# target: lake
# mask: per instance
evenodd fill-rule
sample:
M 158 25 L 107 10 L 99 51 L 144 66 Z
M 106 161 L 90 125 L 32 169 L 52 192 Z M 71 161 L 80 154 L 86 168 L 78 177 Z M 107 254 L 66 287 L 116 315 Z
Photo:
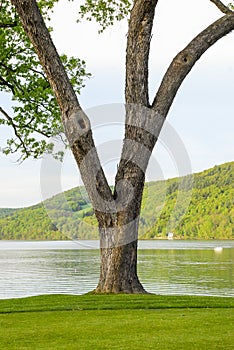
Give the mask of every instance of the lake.
M 0 241 L 0 299 L 23 297 L 35 295 L 60 293 L 67 294 L 83 294 L 95 288 L 98 282 L 99 270 L 99 258 L 98 241 L 60 241 L 36 242 Z M 158 240 L 156 241 L 139 241 L 138 260 L 138 273 L 141 281 L 147 291 L 158 294 L 209 295 L 234 297 L 234 241 L 200 241 Z M 216 251 L 215 247 L 222 247 L 222 251 Z

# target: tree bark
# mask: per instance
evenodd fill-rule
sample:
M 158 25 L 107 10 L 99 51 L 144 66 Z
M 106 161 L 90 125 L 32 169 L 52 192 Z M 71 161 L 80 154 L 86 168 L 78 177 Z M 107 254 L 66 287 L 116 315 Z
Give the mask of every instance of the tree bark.
M 101 248 L 101 265 L 99 282 L 97 287 L 95 290 L 96 293 L 119 293 L 121 292 L 130 294 L 135 293 L 146 293 L 145 289 L 140 282 L 137 275 L 137 240 L 124 245 L 117 246 L 110 248 Z M 119 233 L 119 229 L 120 228 L 115 228 L 116 232 L 115 233 L 117 236 Z M 122 231 L 121 227 L 120 231 Z M 137 234 L 137 230 L 135 233 Z
M 99 219 L 100 238 L 101 246 L 101 267 L 100 280 L 96 292 L 107 292 L 146 293 L 137 276 L 137 250 L 139 217 L 145 178 L 145 173 L 152 150 L 156 140 L 155 134 L 147 131 L 148 122 L 145 117 L 148 113 L 147 108 L 149 104 L 148 97 L 148 65 L 151 35 L 155 10 L 158 0 L 136 0 L 131 12 L 128 35 L 127 45 L 126 68 L 126 85 L 125 89 L 126 107 L 126 112 L 125 135 L 121 158 L 115 181 L 114 198 L 116 205 L 116 213 L 114 223 L 111 227 L 101 227 Z
M 151 36 L 156 6 L 159 0 L 135 0 L 131 13 L 129 24 L 126 60 L 126 77 L 125 96 L 126 104 L 137 104 L 145 106 L 149 106 L 148 87 L 148 66 L 150 47 Z
M 136 0 L 131 11 L 127 41 L 126 66 L 126 78 L 125 95 L 126 107 L 125 134 L 121 158 L 115 180 L 114 196 L 116 205 L 117 217 L 117 225 L 114 229 L 114 236 L 118 237 L 117 244 L 114 248 L 105 248 L 101 250 L 101 274 L 99 284 L 97 290 L 111 290 L 114 292 L 124 291 L 130 293 L 146 293 L 138 278 L 137 273 L 137 253 L 138 227 L 142 197 L 145 178 L 145 173 L 152 150 L 157 138 L 155 131 L 158 127 L 149 130 L 149 111 L 147 107 L 149 106 L 148 87 L 148 65 L 151 36 L 157 0 Z M 101 242 L 113 234 L 109 235 L 101 231 Z

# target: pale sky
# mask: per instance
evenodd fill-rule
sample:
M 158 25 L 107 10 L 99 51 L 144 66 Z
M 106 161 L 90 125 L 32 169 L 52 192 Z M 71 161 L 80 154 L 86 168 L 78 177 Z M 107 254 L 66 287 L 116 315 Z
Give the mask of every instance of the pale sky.
M 206 52 L 194 68 L 183 84 L 176 98 L 168 116 L 168 121 L 182 141 L 190 159 L 192 172 L 197 172 L 222 163 L 233 161 L 234 149 L 234 140 L 233 136 L 234 124 L 233 92 L 234 84 L 234 32 L 222 39 Z M 86 85 L 79 98 L 81 104 L 84 109 L 106 104 L 124 103 L 124 71 L 127 26 L 123 21 L 102 34 L 98 34 L 98 25 L 89 22 L 75 23 L 76 19 L 77 0 L 73 3 L 61 0 L 55 10 L 52 23 L 54 27 L 53 37 L 59 53 L 77 56 L 85 60 L 87 64 L 87 69 L 93 76 L 87 81 Z M 209 0 L 159 0 L 154 26 L 150 58 L 150 97 L 154 96 L 161 79 L 172 58 L 196 35 L 204 28 L 222 15 Z M 32 205 L 41 201 L 41 190 L 40 179 L 41 161 L 29 160 L 20 165 L 14 163 L 14 157 L 7 157 L 0 154 L 0 207 L 19 207 Z M 163 143 L 163 133 L 162 142 L 157 145 L 154 152 L 153 159 L 160 167 L 160 177 L 166 178 L 178 175 L 178 170 L 174 161 Z M 72 157 L 67 153 L 62 170 L 61 184 L 63 189 L 71 188 L 81 183 Z M 121 125 L 116 125 L 112 131 L 100 128 L 95 133 L 98 145 L 110 141 L 111 137 L 119 140 L 123 132 Z M 105 168 L 111 179 L 113 178 L 113 168 L 111 164 L 116 162 L 116 154 L 107 163 Z M 0 126 L 0 138 L 2 143 L 11 132 Z M 1 93 L 0 98 L 2 106 L 9 106 L 9 99 Z M 152 173 L 147 177 L 152 180 Z M 156 173 L 155 179 L 159 178 Z

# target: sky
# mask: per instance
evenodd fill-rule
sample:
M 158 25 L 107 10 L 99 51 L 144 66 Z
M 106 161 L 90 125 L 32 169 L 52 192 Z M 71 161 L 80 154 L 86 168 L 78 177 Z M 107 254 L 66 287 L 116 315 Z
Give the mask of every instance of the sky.
M 183 175 L 187 172 L 198 172 L 222 163 L 233 161 L 234 151 L 234 107 L 233 103 L 234 79 L 234 32 L 222 39 L 206 52 L 193 69 L 182 85 L 176 97 L 168 116 L 166 124 L 155 148 L 146 178 L 149 180 Z M 86 87 L 82 90 L 79 100 L 82 107 L 90 112 L 99 110 L 100 106 L 106 110 L 110 108 L 115 108 L 124 102 L 125 59 L 127 24 L 123 21 L 107 30 L 102 34 L 98 34 L 99 27 L 95 23 L 87 22 L 76 23 L 77 15 L 77 1 L 70 3 L 65 0 L 61 0 L 55 9 L 51 23 L 54 28 L 53 39 L 59 52 L 80 57 L 86 61 L 88 72 L 92 73 L 92 77 L 86 81 Z M 212 22 L 222 16 L 221 12 L 208 0 L 159 0 L 154 25 L 150 56 L 150 98 L 153 99 L 164 73 L 174 56 L 188 44 L 191 39 Z M 41 191 L 42 165 L 43 161 L 30 159 L 21 164 L 17 164 L 13 156 L 6 157 L 0 153 L 0 207 L 21 207 L 39 203 L 42 199 Z M 103 155 L 104 167 L 110 181 L 113 182 L 114 172 L 120 151 L 123 132 L 123 123 L 119 122 L 108 125 L 99 125 L 95 127 L 94 134 L 96 142 L 101 152 L 111 146 L 114 150 L 113 155 Z M 61 190 L 69 189 L 82 183 L 71 154 L 67 153 L 64 162 L 61 166 Z M 186 167 L 182 170 L 182 166 L 178 165 L 178 139 L 183 146 L 183 150 L 186 154 Z M 2 146 L 11 131 L 0 126 L 0 141 Z M 5 107 L 10 108 L 10 98 L 1 93 L 0 102 Z M 172 142 L 167 143 L 167 139 L 170 132 Z M 183 159 L 179 159 L 180 164 Z

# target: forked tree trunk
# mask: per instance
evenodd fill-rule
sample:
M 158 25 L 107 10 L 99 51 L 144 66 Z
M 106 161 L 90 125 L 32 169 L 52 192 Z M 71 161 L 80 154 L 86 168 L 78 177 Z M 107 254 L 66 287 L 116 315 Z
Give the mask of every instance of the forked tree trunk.
M 116 183 L 114 191 L 114 196 L 115 210 L 109 213 L 96 211 L 96 215 L 99 223 L 101 263 L 100 268 L 100 276 L 98 285 L 95 291 L 97 293 L 146 293 L 146 292 L 139 280 L 137 273 L 137 257 L 138 231 L 140 211 L 145 177 L 142 169 L 133 163 L 126 167 L 127 157 L 127 150 L 130 150 L 126 139 L 123 148 L 125 151 L 125 160 L 122 159 L 119 166 L 119 171 L 116 178 Z
M 213 23 L 191 41 L 189 45 L 174 58 L 166 73 L 151 105 L 148 96 L 148 63 L 152 28 L 155 11 L 158 0 L 135 0 L 131 13 L 129 24 L 127 48 L 126 71 L 126 83 L 125 94 L 127 107 L 125 131 L 125 138 L 120 163 L 116 177 L 115 189 L 113 195 L 107 182 L 98 157 L 93 140 L 89 121 L 83 112 L 46 27 L 35 0 L 11 0 L 19 15 L 25 30 L 35 48 L 55 95 L 61 110 L 62 120 L 73 154 L 80 169 L 81 175 L 99 223 L 101 250 L 101 263 L 100 280 L 95 292 L 102 293 L 146 293 L 137 276 L 137 245 L 139 216 L 146 169 L 153 148 L 177 91 L 185 78 L 201 55 L 218 40 L 234 29 L 234 13 L 228 9 L 225 16 Z M 149 109 L 146 114 L 144 108 Z

